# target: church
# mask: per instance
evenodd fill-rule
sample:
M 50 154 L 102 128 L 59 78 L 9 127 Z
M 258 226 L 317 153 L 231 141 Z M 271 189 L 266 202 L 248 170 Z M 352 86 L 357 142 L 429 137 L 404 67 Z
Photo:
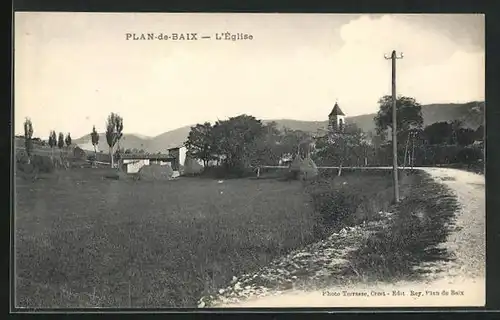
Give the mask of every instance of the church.
M 318 128 L 315 134 L 313 134 L 313 138 L 318 138 L 323 137 L 330 132 L 340 133 L 344 132 L 346 125 L 345 117 L 346 117 L 345 113 L 341 109 L 337 101 L 328 115 L 328 122 L 326 127 Z
M 312 135 L 312 137 L 307 138 L 300 143 L 299 148 L 302 152 L 298 151 L 306 157 L 313 154 L 317 151 L 316 148 L 316 140 L 319 138 L 324 137 L 330 133 L 343 133 L 346 125 L 344 112 L 340 108 L 337 102 L 336 102 L 333 108 L 328 116 L 328 124 L 327 128 L 323 127 L 318 129 L 316 133 Z
M 319 128 L 316 133 L 300 141 L 296 151 L 296 155 L 287 159 L 282 159 L 280 165 L 285 164 L 289 164 L 291 168 L 296 161 L 296 166 L 303 161 L 310 161 L 316 169 L 316 165 L 311 157 L 313 157 L 318 151 L 316 143 L 319 139 L 328 138 L 329 140 L 331 134 L 343 134 L 346 125 L 345 120 L 345 115 L 338 104 L 337 101 L 328 116 L 328 123 L 327 128 Z
M 336 102 L 332 110 L 328 116 L 329 123 L 328 126 L 329 131 L 337 132 L 340 133 L 344 131 L 345 123 L 345 115 L 340 108 L 337 102 Z

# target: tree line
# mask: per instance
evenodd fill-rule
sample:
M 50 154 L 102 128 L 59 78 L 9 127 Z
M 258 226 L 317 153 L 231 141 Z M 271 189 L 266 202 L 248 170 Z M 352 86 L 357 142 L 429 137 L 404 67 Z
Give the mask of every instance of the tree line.
M 187 149 L 187 156 L 201 160 L 205 167 L 212 165 L 223 167 L 229 170 L 239 170 L 259 165 L 276 165 L 286 155 L 294 154 L 301 151 L 309 142 L 310 135 L 300 130 L 279 129 L 274 121 L 266 124 L 250 115 L 244 114 L 218 121 L 213 124 L 207 122 L 193 126 L 184 145 Z
M 26 118 L 24 124 L 24 145 L 28 163 L 31 163 L 31 159 L 33 155 L 34 141 L 41 145 L 46 145 L 40 138 L 34 138 L 33 135 L 34 131 L 33 124 L 30 118 Z M 55 130 L 51 130 L 49 134 L 48 140 L 48 144 L 51 149 L 51 158 L 53 158 L 54 148 L 58 147 L 62 156 L 64 146 L 69 147 L 72 143 L 71 133 L 67 133 L 66 137 L 62 132 L 57 135 Z
M 474 130 L 468 127 L 461 120 L 445 121 L 437 122 L 424 127 L 421 109 L 421 105 L 413 98 L 407 97 L 397 97 L 397 138 L 398 162 L 403 165 L 427 166 L 432 165 L 447 165 L 452 163 L 469 165 L 480 164 L 484 159 L 484 151 L 483 147 L 484 129 L 483 124 Z M 392 161 L 392 141 L 390 133 L 392 129 L 392 99 L 389 95 L 379 100 L 380 109 L 374 119 L 376 126 L 376 134 L 373 141 L 376 148 L 373 152 L 375 161 L 382 165 L 386 165 Z
M 374 119 L 376 127 L 375 133 L 365 133 L 354 124 L 346 123 L 343 133 L 333 132 L 330 127 L 323 132 L 312 133 L 284 128 L 279 128 L 275 122 L 265 123 L 251 115 L 243 114 L 213 123 L 207 122 L 192 126 L 185 144 L 188 156 L 202 161 L 205 167 L 216 166 L 238 171 L 258 166 L 284 164 L 296 155 L 304 156 L 309 155 L 321 165 L 349 166 L 372 165 L 387 165 L 391 164 L 392 96 L 385 96 L 378 100 L 379 109 Z M 421 104 L 411 97 L 399 96 L 396 102 L 397 118 L 398 155 L 402 160 L 403 164 L 420 165 L 432 165 L 454 161 L 471 161 L 480 159 L 483 155 L 472 145 L 477 141 L 482 141 L 485 127 L 481 126 L 476 130 L 468 128 L 460 121 L 446 122 L 439 122 L 423 127 Z M 123 133 L 123 118 L 117 114 L 112 112 L 107 118 L 105 136 L 109 151 L 110 166 L 114 167 L 114 162 L 118 160 L 121 153 L 146 153 L 146 150 L 124 150 L 119 146 Z M 61 150 L 72 143 L 70 132 L 66 136 L 61 132 L 57 135 L 55 130 L 50 130 L 48 144 L 53 151 L 56 146 Z M 24 124 L 24 137 L 26 154 L 31 158 L 34 142 L 38 138 L 33 138 L 33 122 L 27 117 Z M 95 159 L 100 137 L 94 125 L 90 134 Z
M 264 123 L 252 116 L 244 114 L 224 120 L 220 120 L 213 124 L 207 122 L 193 126 L 190 131 L 185 144 L 188 156 L 201 160 L 205 167 L 210 166 L 222 167 L 229 171 L 235 170 L 240 171 L 257 166 L 276 166 L 288 163 L 296 156 L 305 157 L 310 156 L 316 161 L 333 164 L 341 165 L 353 154 L 360 156 L 366 154 L 369 146 L 367 135 L 354 124 L 347 124 L 344 128 L 343 134 L 339 134 L 329 129 L 325 132 L 315 134 L 299 130 L 294 130 L 287 128 L 278 128 L 276 122 Z
M 185 144 L 188 155 L 203 162 L 204 166 L 218 166 L 229 170 L 238 169 L 242 170 L 257 166 L 276 165 L 296 155 L 306 156 L 308 154 L 320 165 L 342 166 L 391 165 L 392 161 L 392 96 L 384 96 L 378 101 L 379 109 L 374 119 L 376 129 L 374 133 L 365 133 L 354 124 L 347 123 L 342 133 L 334 132 L 331 127 L 323 132 L 312 133 L 284 128 L 278 128 L 275 122 L 266 123 L 250 115 L 245 114 L 212 123 L 208 122 L 192 126 Z M 455 161 L 464 162 L 479 161 L 482 157 L 479 147 L 473 146 L 474 142 L 482 140 L 484 130 L 482 126 L 475 130 L 468 128 L 460 121 L 446 122 L 438 122 L 424 127 L 421 104 L 413 97 L 399 96 L 396 101 L 398 154 L 399 162 L 403 165 L 431 165 L 451 163 Z
M 120 150 L 119 144 L 123 134 L 123 118 L 117 114 L 112 112 L 108 117 L 106 121 L 106 134 L 105 132 L 106 141 L 109 147 L 109 153 L 111 161 L 111 167 L 114 167 L 114 161 L 120 156 L 113 153 L 114 149 L 117 145 L 117 151 Z M 28 163 L 30 164 L 33 153 L 34 142 L 44 145 L 46 144 L 39 138 L 34 138 L 33 135 L 34 130 L 33 128 L 33 124 L 30 118 L 26 118 L 24 124 L 24 145 Z M 51 149 L 51 156 L 52 162 L 55 147 L 59 147 L 62 156 L 63 148 L 71 146 L 72 142 L 72 138 L 70 132 L 66 136 L 60 131 L 58 135 L 55 130 L 51 130 L 48 139 L 48 145 Z M 92 143 L 94 147 L 94 158 L 97 154 L 97 148 L 99 141 L 99 135 L 94 126 L 90 134 Z

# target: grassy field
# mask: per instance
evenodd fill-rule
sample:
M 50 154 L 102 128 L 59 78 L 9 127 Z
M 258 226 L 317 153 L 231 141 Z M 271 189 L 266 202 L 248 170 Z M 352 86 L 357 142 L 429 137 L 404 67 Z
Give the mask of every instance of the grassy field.
M 103 180 L 109 169 L 75 169 L 43 176 L 33 183 L 17 178 L 16 195 L 16 260 L 17 306 L 25 307 L 195 307 L 198 298 L 226 285 L 233 277 L 254 271 L 292 250 L 313 242 L 346 225 L 354 225 L 380 218 L 379 212 L 395 212 L 395 218 L 349 256 L 356 275 L 345 273 L 346 279 L 360 276 L 366 279 L 383 280 L 410 277 L 416 274 L 413 268 L 424 262 L 446 259 L 446 253 L 434 248 L 446 238 L 448 224 L 455 210 L 456 202 L 443 187 L 433 182 L 424 174 L 408 171 L 400 173 L 402 204 L 397 208 L 392 207 L 392 178 L 390 170 L 352 172 L 348 170 L 339 178 L 333 170 L 329 175 L 324 171 L 320 180 L 305 183 L 272 179 L 231 179 L 218 184 L 217 180 L 193 177 L 172 181 Z
M 16 261 L 17 305 L 23 307 L 194 307 L 198 297 L 227 282 L 235 275 L 254 270 L 287 251 L 315 240 L 319 221 L 308 196 L 299 182 L 281 182 L 270 180 L 231 180 L 220 184 L 213 180 L 191 178 L 177 181 L 153 182 L 140 182 L 102 179 L 102 173 L 94 169 L 78 169 L 48 176 L 35 182 L 16 180 Z

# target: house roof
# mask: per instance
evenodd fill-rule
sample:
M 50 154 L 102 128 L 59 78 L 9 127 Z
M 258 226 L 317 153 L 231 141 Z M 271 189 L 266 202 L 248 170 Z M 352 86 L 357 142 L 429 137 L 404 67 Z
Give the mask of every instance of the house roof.
M 86 151 L 94 151 L 94 147 L 92 143 L 90 142 L 85 142 L 87 143 L 75 144 L 75 145 L 80 148 Z M 99 147 L 100 146 L 96 145 L 96 151 L 99 152 Z
M 172 161 L 176 159 L 175 157 L 169 155 L 163 154 L 121 154 L 121 159 L 131 159 L 140 160 L 144 159 L 155 160 L 159 160 Z
M 346 116 L 345 115 L 340 108 L 337 102 L 336 102 L 330 114 L 329 113 L 329 117 L 338 115 L 342 116 Z

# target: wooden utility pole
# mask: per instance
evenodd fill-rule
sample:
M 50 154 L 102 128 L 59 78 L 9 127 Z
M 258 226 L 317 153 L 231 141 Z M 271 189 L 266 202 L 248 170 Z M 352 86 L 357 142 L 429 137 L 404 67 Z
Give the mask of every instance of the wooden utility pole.
M 394 196 L 395 204 L 399 202 L 398 174 L 397 146 L 397 108 L 396 85 L 396 59 L 400 59 L 404 58 L 402 53 L 398 58 L 394 49 L 390 57 L 384 56 L 387 60 L 391 59 L 392 63 L 392 100 L 393 104 L 392 113 L 392 133 L 393 155 L 393 167 L 394 189 Z
M 414 150 L 415 146 L 415 134 L 416 136 L 415 132 L 412 132 L 412 145 L 411 162 L 411 168 L 412 170 L 414 166 L 415 156 Z

